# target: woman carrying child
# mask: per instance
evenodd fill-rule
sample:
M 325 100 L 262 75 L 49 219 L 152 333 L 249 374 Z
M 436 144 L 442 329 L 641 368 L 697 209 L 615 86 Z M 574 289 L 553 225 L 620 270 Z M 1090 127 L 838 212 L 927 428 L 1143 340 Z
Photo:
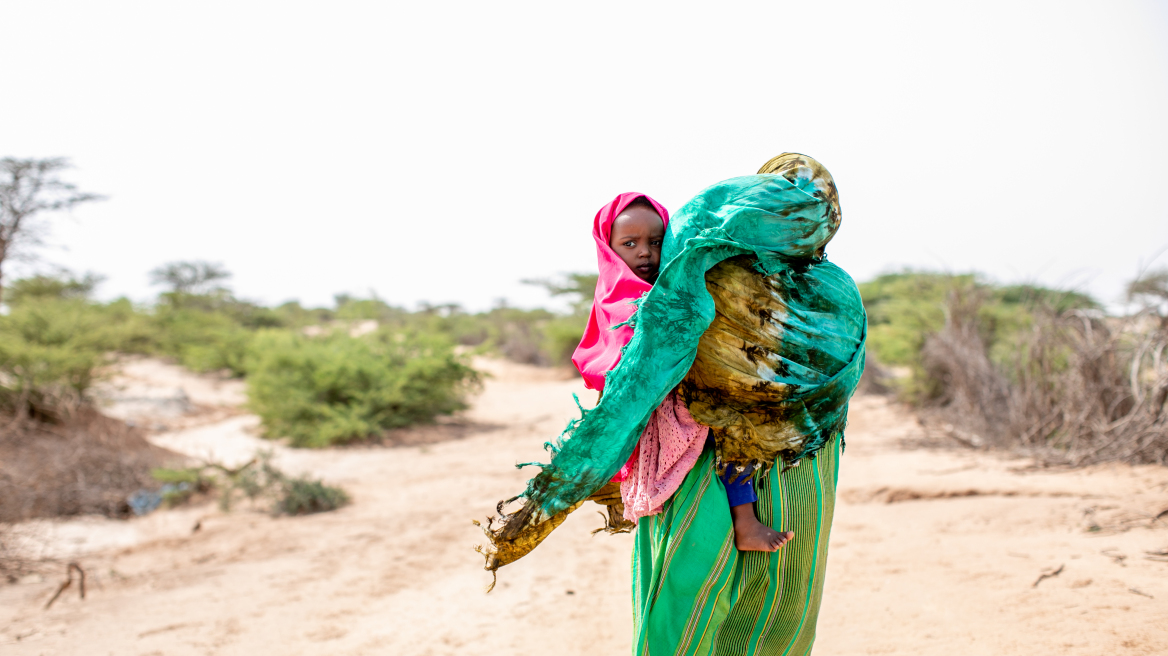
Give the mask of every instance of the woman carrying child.
M 614 476 L 623 477 L 620 495 L 639 520 L 633 557 L 635 656 L 806 655 L 812 651 L 821 597 L 848 403 L 863 370 L 866 318 L 858 290 L 848 274 L 825 259 L 825 247 L 840 226 L 838 195 L 829 172 L 812 158 L 787 152 L 767 163 L 756 175 L 733 178 L 707 188 L 678 211 L 670 221 L 663 208 L 648 199 L 665 233 L 657 271 L 653 255 L 613 227 L 636 198 L 620 197 L 597 220 L 595 236 L 602 264 L 593 319 L 576 361 L 592 389 L 603 389 L 602 399 L 548 448 L 552 456 L 519 496 L 499 504 L 501 521 L 488 523 L 487 569 L 493 571 L 525 555 L 586 499 L 604 497 Z M 758 501 L 747 505 L 751 518 L 789 538 L 779 549 L 746 550 L 727 498 L 726 475 L 749 478 Z M 627 223 L 641 225 L 651 248 L 656 229 L 650 217 L 629 216 Z M 606 257 L 624 269 L 605 275 Z M 521 497 L 522 506 L 508 514 L 503 506 Z M 619 255 L 627 242 L 631 260 Z

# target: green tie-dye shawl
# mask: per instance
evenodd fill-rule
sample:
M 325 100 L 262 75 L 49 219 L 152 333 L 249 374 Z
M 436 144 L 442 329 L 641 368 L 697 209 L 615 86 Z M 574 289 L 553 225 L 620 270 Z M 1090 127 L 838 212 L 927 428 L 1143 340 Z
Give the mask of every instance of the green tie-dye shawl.
M 856 286 L 846 273 L 824 259 L 823 249 L 840 224 L 839 206 L 831 176 L 813 159 L 786 153 L 764 166 L 763 171 L 777 171 L 725 180 L 702 191 L 671 218 L 663 250 L 661 273 L 630 321 L 636 330 L 619 363 L 606 377 L 605 391 L 598 405 L 570 423 L 556 444 L 545 444 L 552 457 L 521 495 L 499 504 L 500 522 L 489 521 L 485 530 L 492 545 L 483 550 L 490 572 L 528 553 L 580 504 L 607 484 L 631 455 L 653 410 L 685 379 L 695 360 L 700 340 L 715 317 L 715 303 L 707 289 L 706 272 L 724 260 L 744 255 L 756 258 L 754 268 L 783 289 L 789 309 L 785 330 L 799 332 L 799 339 L 783 339 L 776 351 L 796 363 L 806 362 L 809 348 L 843 364 L 839 371 L 817 372 L 796 365 L 768 382 L 767 421 L 781 425 L 786 442 L 779 444 L 714 430 L 720 451 L 736 463 L 746 460 L 767 467 L 777 462 L 786 468 L 815 453 L 844 428 L 848 401 L 858 383 L 863 369 L 865 315 Z M 522 507 L 507 515 L 503 505 L 523 497 Z

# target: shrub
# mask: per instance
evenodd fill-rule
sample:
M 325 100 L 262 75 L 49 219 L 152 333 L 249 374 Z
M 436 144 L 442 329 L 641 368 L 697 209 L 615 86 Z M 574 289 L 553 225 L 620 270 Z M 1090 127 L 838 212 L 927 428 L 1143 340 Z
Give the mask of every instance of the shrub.
M 946 433 L 971 447 L 992 446 L 1023 449 L 1044 461 L 1075 465 L 1106 461 L 1168 464 L 1168 369 L 1161 356 L 1168 348 L 1168 317 L 1154 303 L 1125 318 L 1109 318 L 1097 310 L 1062 307 L 1045 299 L 1032 309 L 1027 329 L 1016 334 L 1010 349 L 1001 349 L 996 356 L 984 337 L 986 317 L 980 310 L 987 293 L 953 293 L 947 300 L 945 326 L 926 340 L 921 357 L 932 394 L 923 401 L 923 412 Z
M 552 364 L 544 350 L 545 343 L 543 327 L 556 316 L 545 310 L 524 310 L 516 308 L 500 307 L 478 316 L 488 335 L 485 346 L 511 361 L 540 366 Z
M 336 295 L 336 310 L 304 309 L 298 303 L 286 303 L 274 311 L 287 325 L 301 328 L 307 325 L 332 324 L 334 328 L 352 327 L 358 321 L 376 320 L 383 329 L 394 332 L 445 336 L 453 344 L 472 347 L 476 353 L 491 353 L 513 361 L 540 366 L 570 364 L 570 356 L 583 333 L 596 283 L 596 274 L 570 274 L 557 281 L 524 281 L 544 287 L 554 296 L 570 296 L 572 313 L 565 315 L 542 309 L 526 309 L 510 307 L 503 301 L 487 312 L 469 313 L 456 304 L 431 305 L 427 304 L 412 312 L 390 305 L 376 297 L 364 299 L 343 294 Z
M 562 357 L 564 339 L 579 341 L 586 319 L 572 316 L 560 316 L 546 310 L 513 308 L 502 304 L 486 312 L 470 314 L 455 305 L 425 306 L 416 312 L 401 315 L 385 325 L 398 330 L 430 334 L 445 334 L 453 342 L 467 346 L 476 346 L 480 352 L 489 352 L 516 362 L 541 366 L 566 364 L 570 358 Z
M 234 469 L 215 463 L 207 463 L 200 466 L 177 469 L 158 468 L 151 471 L 154 479 L 164 484 L 159 492 L 139 491 L 143 498 L 153 502 L 147 510 L 152 510 L 162 503 L 171 506 L 186 502 L 193 494 L 219 491 L 219 507 L 225 512 L 230 511 L 239 495 L 245 497 L 253 503 L 261 499 L 270 499 L 272 514 L 302 515 L 334 510 L 349 503 L 350 498 L 343 489 L 306 476 L 290 477 L 272 464 L 273 452 L 261 450 L 251 461 Z
M 83 300 L 88 299 L 97 285 L 102 281 L 102 277 L 90 273 L 78 278 L 68 271 L 59 271 L 57 275 L 38 275 L 16 280 L 5 290 L 4 301 L 13 306 L 30 301 L 50 299 L 66 299 Z
M 336 304 L 335 319 L 346 321 L 377 320 L 381 322 L 393 322 L 402 318 L 408 314 L 405 310 L 389 305 L 375 296 L 369 299 L 362 299 L 340 294 L 335 297 Z
M 55 422 L 75 410 L 92 383 L 108 340 L 98 315 L 85 301 L 51 299 L 16 304 L 8 316 L 0 316 L 0 406 L 20 417 L 35 417 Z
M 289 301 L 273 309 L 272 313 L 284 327 L 301 328 L 311 325 L 317 325 L 327 323 L 335 319 L 335 313 L 332 309 L 318 308 L 305 308 L 297 301 Z
M 350 500 L 348 495 L 343 489 L 327 485 L 320 481 L 304 477 L 299 477 L 285 480 L 282 485 L 282 497 L 276 502 L 275 512 L 292 515 L 300 515 L 331 511 L 347 504 Z
M 128 299 L 122 298 L 104 305 L 91 304 L 90 309 L 98 316 L 101 323 L 102 341 L 107 350 L 125 353 L 154 354 L 160 352 L 158 328 L 151 315 L 140 311 Z
M 317 339 L 286 331 L 270 330 L 260 332 L 252 345 L 248 363 L 248 383 L 250 406 L 263 420 L 265 437 L 290 437 L 294 446 L 319 447 L 367 438 L 388 429 L 427 422 L 465 408 L 464 394 L 479 382 L 479 375 L 455 355 L 449 342 L 440 337 L 383 330 L 357 339 L 338 331 Z
M 187 302 L 158 304 L 150 321 L 153 331 L 155 353 L 172 356 L 189 369 L 201 372 L 227 370 L 236 376 L 243 376 L 246 372 L 245 366 L 248 349 L 253 332 L 222 308 L 200 306 L 189 302 L 191 297 L 186 297 Z
M 168 507 L 180 505 L 188 500 L 192 495 L 208 493 L 216 487 L 218 480 L 206 472 L 207 467 L 186 467 L 184 468 L 156 468 L 151 471 L 151 477 L 164 485 L 159 492 L 160 502 Z
M 922 354 L 930 337 L 939 334 L 951 320 L 951 298 L 976 298 L 978 302 L 970 309 L 976 316 L 970 327 L 984 346 L 988 360 L 1000 364 L 1012 359 L 1027 332 L 1034 324 L 1036 308 L 1049 308 L 1062 312 L 1074 309 L 1098 309 L 1099 304 L 1084 294 L 1050 289 L 1032 285 L 996 286 L 972 274 L 957 275 L 931 272 L 904 271 L 882 275 L 859 286 L 868 315 L 869 328 L 867 342 L 869 361 L 881 365 L 907 368 L 911 375 L 899 378 L 886 377 L 881 382 L 895 387 L 903 399 L 916 403 L 935 398 L 939 393 L 935 377 L 925 370 Z
M 582 337 L 588 320 L 598 281 L 598 274 L 569 273 L 564 275 L 558 280 L 527 280 L 523 282 L 543 287 L 554 297 L 567 297 L 571 308 L 570 314 L 558 316 L 547 322 L 543 327 L 543 347 L 549 364 L 564 366 L 571 364 L 571 357 Z
M 926 336 L 940 329 L 945 319 L 943 304 L 950 289 L 974 284 L 973 276 L 955 276 L 944 274 L 906 271 L 901 273 L 884 274 L 869 282 L 861 283 L 859 287 L 868 316 L 869 329 L 867 339 L 869 350 L 874 352 L 882 364 L 898 366 L 914 366 L 919 364 L 919 354 Z

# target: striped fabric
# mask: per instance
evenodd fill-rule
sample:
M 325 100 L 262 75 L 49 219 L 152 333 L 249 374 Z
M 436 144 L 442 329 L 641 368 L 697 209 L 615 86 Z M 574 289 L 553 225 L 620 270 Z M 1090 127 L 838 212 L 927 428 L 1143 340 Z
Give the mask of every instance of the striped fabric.
M 760 521 L 778 530 L 794 530 L 795 538 L 776 553 L 740 552 L 735 548 L 732 522 L 723 484 L 715 473 L 713 450 L 707 449 L 672 498 L 665 503 L 663 513 L 640 520 L 633 557 L 634 656 L 804 656 L 811 653 L 823 587 L 829 537 L 834 508 L 840 439 L 833 439 L 815 458 L 781 474 L 776 467 L 757 481 L 759 500 L 755 505 Z

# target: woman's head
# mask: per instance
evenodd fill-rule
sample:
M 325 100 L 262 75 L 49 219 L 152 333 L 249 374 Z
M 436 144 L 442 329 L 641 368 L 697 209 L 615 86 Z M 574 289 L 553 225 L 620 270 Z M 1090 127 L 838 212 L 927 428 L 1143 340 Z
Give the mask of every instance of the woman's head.
M 665 227 L 663 219 L 651 203 L 644 197 L 639 197 L 627 205 L 616 217 L 611 225 L 608 245 L 638 278 L 650 283 L 656 279 L 660 265 L 661 245 L 664 237 Z

